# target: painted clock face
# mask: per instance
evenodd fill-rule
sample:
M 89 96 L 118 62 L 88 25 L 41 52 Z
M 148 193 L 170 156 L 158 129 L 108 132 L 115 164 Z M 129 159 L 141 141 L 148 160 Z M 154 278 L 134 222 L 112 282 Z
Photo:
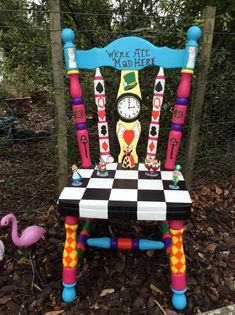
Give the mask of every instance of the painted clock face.
M 125 121 L 135 121 L 140 114 L 141 110 L 141 102 L 139 98 L 137 96 L 129 94 L 125 94 L 118 99 L 117 104 L 117 112 L 120 118 L 124 120 Z

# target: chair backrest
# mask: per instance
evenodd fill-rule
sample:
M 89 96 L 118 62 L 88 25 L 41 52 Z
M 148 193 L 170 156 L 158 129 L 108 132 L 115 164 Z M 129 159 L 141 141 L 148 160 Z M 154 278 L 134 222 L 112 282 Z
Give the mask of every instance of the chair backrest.
M 120 152 L 118 157 L 118 161 L 125 169 L 134 166 L 138 161 L 138 156 L 136 152 L 136 148 L 141 131 L 141 125 L 138 119 L 141 112 L 141 91 L 139 83 L 138 74 L 139 70 L 149 66 L 158 66 L 159 70 L 156 76 L 154 86 L 152 108 L 152 113 L 150 122 L 146 158 L 155 159 L 157 150 L 159 127 L 160 112 L 163 99 L 165 84 L 164 68 L 168 69 L 181 68 L 181 79 L 178 88 L 172 118 L 171 129 L 169 133 L 166 159 L 164 167 L 168 170 L 173 170 L 175 166 L 177 154 L 181 143 L 183 124 L 184 124 L 190 91 L 190 83 L 194 68 L 197 54 L 198 46 L 197 42 L 201 35 L 201 31 L 199 27 L 193 26 L 188 29 L 187 34 L 188 40 L 184 49 L 173 49 L 166 47 L 158 47 L 153 45 L 145 39 L 133 36 L 120 38 L 112 42 L 104 48 L 94 48 L 86 51 L 76 50 L 74 43 L 75 35 L 71 29 L 64 29 L 62 32 L 62 38 L 64 42 L 64 53 L 67 72 L 70 79 L 70 91 L 74 120 L 77 131 L 77 140 L 81 154 L 82 165 L 85 169 L 91 167 L 91 163 L 89 147 L 89 139 L 86 120 L 84 101 L 82 97 L 82 90 L 79 81 L 79 69 L 95 69 L 94 83 L 95 101 L 97 106 L 98 120 L 98 129 L 100 153 L 101 158 L 106 162 L 110 161 L 111 154 L 109 144 L 109 135 L 105 109 L 106 99 L 104 80 L 99 68 L 105 66 L 112 67 L 121 71 L 120 85 L 118 90 L 116 108 L 119 118 L 116 127 L 116 132 L 120 146 Z

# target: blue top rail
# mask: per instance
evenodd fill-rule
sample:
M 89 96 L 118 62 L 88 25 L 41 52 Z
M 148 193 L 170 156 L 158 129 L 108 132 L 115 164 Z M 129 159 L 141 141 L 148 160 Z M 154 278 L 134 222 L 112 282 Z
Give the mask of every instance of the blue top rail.
M 139 70 L 149 66 L 160 66 L 164 68 L 179 68 L 192 69 L 194 68 L 198 45 L 197 42 L 202 34 L 200 28 L 194 25 L 188 29 L 187 34 L 188 40 L 185 49 L 173 49 L 166 47 L 159 47 L 155 46 L 148 41 L 142 38 L 133 36 L 123 37 L 113 41 L 105 47 L 101 48 L 95 48 L 88 50 L 76 50 L 74 43 L 75 35 L 72 29 L 67 28 L 62 31 L 62 39 L 64 43 L 64 53 L 67 70 L 88 69 L 92 69 L 103 66 L 113 67 L 119 70 Z

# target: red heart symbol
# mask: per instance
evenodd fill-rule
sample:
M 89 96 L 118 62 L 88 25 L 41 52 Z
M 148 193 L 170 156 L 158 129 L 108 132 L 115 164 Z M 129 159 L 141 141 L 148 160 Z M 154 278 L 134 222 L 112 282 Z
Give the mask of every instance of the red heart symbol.
M 98 116 L 102 119 L 104 119 L 105 115 L 106 117 L 106 113 L 103 109 L 102 111 L 98 111 Z
M 130 145 L 132 142 L 134 138 L 134 131 L 132 130 L 125 130 L 123 134 L 123 137 L 125 141 L 127 144 L 128 145 Z
M 157 119 L 159 115 L 159 111 L 152 111 L 152 116 L 154 119 L 155 121 Z

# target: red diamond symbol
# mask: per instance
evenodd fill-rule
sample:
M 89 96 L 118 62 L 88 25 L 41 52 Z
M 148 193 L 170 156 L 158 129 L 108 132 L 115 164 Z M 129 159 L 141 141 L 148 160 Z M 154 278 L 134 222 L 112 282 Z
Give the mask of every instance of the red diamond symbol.
M 67 240 L 67 241 L 70 245 L 74 240 L 72 237 L 68 237 Z
M 65 259 L 65 260 L 67 263 L 68 265 L 74 260 L 69 256 L 68 255 Z
M 66 248 L 67 253 L 71 254 L 70 253 L 74 250 L 71 246 L 67 247 Z
M 103 142 L 102 147 L 105 151 L 108 149 L 108 144 L 105 142 Z
M 149 146 L 149 147 L 152 153 L 153 149 L 154 151 L 155 146 L 153 142 L 152 141 L 150 145 Z

